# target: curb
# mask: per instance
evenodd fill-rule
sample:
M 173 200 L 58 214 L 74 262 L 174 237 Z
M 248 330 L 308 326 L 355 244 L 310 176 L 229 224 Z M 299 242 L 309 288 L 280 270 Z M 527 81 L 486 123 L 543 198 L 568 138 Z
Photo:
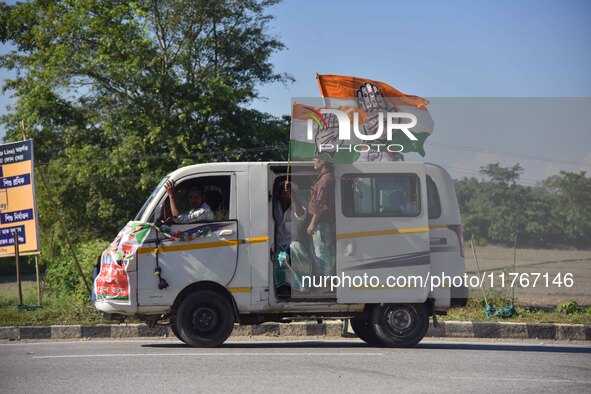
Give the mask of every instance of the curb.
M 591 341 L 591 325 L 575 324 L 477 322 L 439 321 L 436 329 L 431 322 L 426 337 L 480 338 L 535 339 L 556 340 L 568 340 Z M 64 325 L 42 326 L 0 327 L 0 340 L 47 339 L 119 338 L 156 337 L 175 337 L 169 326 L 161 325 L 151 328 L 144 324 L 100 324 L 91 326 L 77 325 Z M 343 336 L 343 321 L 338 320 L 321 323 L 311 322 L 281 323 L 265 323 L 260 325 L 246 326 L 235 325 L 232 336 L 318 336 L 339 337 Z M 350 335 L 350 330 L 344 335 Z
M 565 340 L 570 340 L 591 341 L 591 325 L 579 324 L 526 323 L 492 322 L 468 322 L 446 321 L 438 321 L 439 328 L 435 329 L 431 322 L 427 336 L 438 337 L 481 338 L 528 339 Z

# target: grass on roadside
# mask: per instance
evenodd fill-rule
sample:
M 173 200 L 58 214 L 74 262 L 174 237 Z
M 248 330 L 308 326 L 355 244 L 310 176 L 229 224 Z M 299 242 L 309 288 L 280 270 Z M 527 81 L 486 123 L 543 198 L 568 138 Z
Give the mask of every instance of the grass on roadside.
M 43 308 L 31 310 L 22 310 L 17 308 L 18 301 L 18 297 L 16 293 L 16 285 L 9 287 L 3 286 L 0 292 L 0 326 L 64 325 L 108 323 L 91 305 L 82 305 L 72 297 L 65 297 L 61 298 L 51 297 L 44 297 L 43 302 Z M 38 306 L 36 287 L 27 285 L 23 286 L 23 304 L 29 306 Z
M 539 308 L 525 307 L 519 306 L 517 302 L 515 306 L 517 314 L 511 318 L 487 317 L 485 314 L 485 306 L 481 299 L 469 299 L 468 303 L 466 307 L 450 309 L 447 316 L 442 316 L 441 320 L 466 321 L 481 321 L 504 322 L 520 322 L 524 323 L 529 322 L 571 324 L 591 324 L 591 308 L 581 309 L 577 310 L 573 313 L 556 312 L 555 310 L 550 311 Z M 498 306 L 503 306 L 507 303 L 497 301 L 492 303 Z
M 0 308 L 0 326 L 35 326 L 58 325 L 77 325 L 75 324 L 89 325 L 101 323 L 111 323 L 108 321 L 104 320 L 92 306 L 73 306 L 61 307 L 49 305 L 37 310 L 19 310 L 14 307 L 6 307 Z

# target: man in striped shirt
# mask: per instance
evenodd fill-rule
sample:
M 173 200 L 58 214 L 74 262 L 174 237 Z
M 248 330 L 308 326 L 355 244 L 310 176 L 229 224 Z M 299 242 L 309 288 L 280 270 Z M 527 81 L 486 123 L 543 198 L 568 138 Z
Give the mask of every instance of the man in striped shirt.
M 206 201 L 203 189 L 195 185 L 190 186 L 189 190 L 188 190 L 191 209 L 187 212 L 180 213 L 176 203 L 174 184 L 172 180 L 168 180 L 165 185 L 165 187 L 169 197 L 171 210 L 173 217 L 173 222 L 177 224 L 185 224 L 203 221 L 209 221 L 214 220 L 214 213 Z

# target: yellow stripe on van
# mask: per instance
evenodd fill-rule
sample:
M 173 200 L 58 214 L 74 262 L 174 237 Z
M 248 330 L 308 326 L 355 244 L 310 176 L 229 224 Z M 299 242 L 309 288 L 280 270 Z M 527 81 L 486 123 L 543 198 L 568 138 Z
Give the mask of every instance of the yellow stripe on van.
M 256 243 L 265 242 L 269 240 L 269 238 L 268 236 L 264 236 L 262 237 L 257 237 L 249 238 L 245 239 L 245 242 L 248 243 Z
M 268 241 L 269 237 L 268 236 L 248 238 L 241 240 L 225 240 L 195 244 L 184 244 L 165 246 L 160 246 L 159 248 L 153 247 L 147 247 L 139 248 L 137 252 L 139 254 L 149 254 L 159 252 L 173 252 L 194 250 L 229 246 L 233 246 L 244 243 L 259 243 Z
M 446 229 L 449 227 L 446 225 L 431 225 L 430 224 L 429 229 Z
M 429 227 L 420 227 L 418 228 L 392 229 L 386 230 L 381 230 L 361 232 L 344 233 L 336 235 L 337 240 L 343 239 L 364 237 L 379 236 L 397 234 L 416 233 L 429 232 Z
M 247 293 L 251 292 L 251 288 L 249 287 L 235 287 L 231 288 L 228 288 L 226 289 L 232 293 Z

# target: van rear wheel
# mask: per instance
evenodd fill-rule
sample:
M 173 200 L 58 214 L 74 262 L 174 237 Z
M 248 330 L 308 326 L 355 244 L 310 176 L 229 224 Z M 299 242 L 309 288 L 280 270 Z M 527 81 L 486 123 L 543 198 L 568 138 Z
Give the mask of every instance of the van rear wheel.
M 412 347 L 421 341 L 427 332 L 428 328 L 429 320 L 428 310 L 424 304 L 379 304 L 373 310 L 371 320 L 371 324 L 376 336 L 384 346 L 393 347 Z
M 196 347 L 216 347 L 223 343 L 229 336 L 233 330 L 234 320 L 233 308 L 228 299 L 217 292 L 209 290 L 200 290 L 186 297 L 181 303 L 178 309 L 176 317 L 176 328 L 182 340 L 191 346 Z
M 351 318 L 350 321 L 351 327 L 355 334 L 362 340 L 367 343 L 371 345 L 378 346 L 382 344 L 374 332 L 372 327 L 368 321 L 364 319 L 355 318 Z

